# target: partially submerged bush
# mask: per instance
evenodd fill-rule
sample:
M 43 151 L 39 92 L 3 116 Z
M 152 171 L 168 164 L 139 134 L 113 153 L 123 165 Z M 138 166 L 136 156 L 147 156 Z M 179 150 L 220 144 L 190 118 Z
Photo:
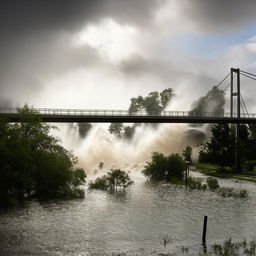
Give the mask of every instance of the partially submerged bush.
M 192 189 L 205 190 L 207 187 L 207 185 L 202 183 L 202 180 L 199 178 L 194 178 L 190 176 L 188 178 L 188 185 L 190 189 Z
M 209 188 L 212 190 L 218 189 L 219 187 L 218 179 L 210 177 L 208 177 L 206 181 Z
M 165 157 L 162 153 L 154 152 L 151 157 L 151 161 L 147 163 L 142 172 L 146 177 L 148 177 L 153 180 L 162 180 L 169 181 L 173 178 L 175 178 L 182 179 L 184 174 L 185 167 L 185 163 L 181 156 L 178 154 L 173 154 L 166 156 Z
M 234 188 L 224 187 L 222 187 L 217 190 L 217 194 L 218 194 L 224 197 L 231 197 L 240 198 L 244 198 L 248 197 L 248 192 L 244 189 L 243 189 L 239 191 L 234 190 Z
M 119 187 L 125 188 L 133 184 L 135 184 L 134 183 L 126 172 L 119 169 L 112 169 L 107 173 L 108 174 L 98 178 L 93 182 L 91 182 L 90 181 L 89 186 L 90 189 L 111 190 L 115 189 L 115 190 Z

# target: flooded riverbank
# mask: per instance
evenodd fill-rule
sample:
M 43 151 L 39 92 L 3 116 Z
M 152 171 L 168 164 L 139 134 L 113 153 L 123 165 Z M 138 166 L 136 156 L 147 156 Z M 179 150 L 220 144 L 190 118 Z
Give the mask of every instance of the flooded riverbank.
M 177 252 L 182 247 L 188 247 L 191 254 L 197 254 L 202 249 L 201 240 L 204 214 L 208 216 L 207 244 L 210 245 L 216 242 L 221 242 L 231 237 L 238 240 L 249 238 L 255 234 L 256 224 L 256 219 L 255 215 L 256 207 L 255 197 L 256 193 L 256 185 L 251 182 L 219 179 L 220 186 L 230 186 L 241 189 L 248 189 L 249 198 L 224 198 L 211 191 L 193 191 L 170 184 L 155 184 L 148 182 L 140 174 L 135 172 L 132 177 L 136 184 L 125 192 L 115 195 L 100 191 L 86 191 L 85 199 L 81 200 L 40 203 L 35 201 L 27 203 L 26 207 L 13 209 L 7 212 L 1 210 L 0 217 L 0 255 L 111 255 L 125 252 L 129 255 L 155 255 L 162 253 Z M 193 176 L 206 177 L 202 174 L 191 172 Z

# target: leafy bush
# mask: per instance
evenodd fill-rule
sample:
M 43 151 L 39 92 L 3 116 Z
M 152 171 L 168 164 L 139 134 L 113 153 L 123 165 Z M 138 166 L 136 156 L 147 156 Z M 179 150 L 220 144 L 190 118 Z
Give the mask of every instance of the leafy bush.
M 110 189 L 111 190 L 119 188 L 117 187 L 121 187 L 125 188 L 133 184 L 135 184 L 134 183 L 126 172 L 119 169 L 112 169 L 107 173 L 108 174 L 98 178 L 93 182 L 90 182 L 89 184 L 89 188 L 92 189 L 97 189 L 106 190 Z
M 240 198 L 244 198 L 248 197 L 248 193 L 247 191 L 243 189 L 239 191 L 235 191 L 234 188 L 222 187 L 217 190 L 217 192 L 218 194 L 224 197 L 231 197 Z
M 207 187 L 207 185 L 202 183 L 201 179 L 191 177 L 190 175 L 188 178 L 188 185 L 190 189 L 192 189 L 205 190 Z
M 219 186 L 218 179 L 210 177 L 208 177 L 206 181 L 208 186 L 210 189 L 215 190 L 215 189 L 219 188 Z
M 162 153 L 154 152 L 151 157 L 151 161 L 147 163 L 142 172 L 146 177 L 148 177 L 153 180 L 162 180 L 169 181 L 173 178 L 176 177 L 174 178 L 182 179 L 184 174 L 185 167 L 185 163 L 181 156 L 178 154 L 173 154 L 166 156 L 165 157 Z
M 105 174 L 104 176 L 96 178 L 97 179 L 93 182 L 90 182 L 89 184 L 89 188 L 92 189 L 106 190 L 108 189 L 107 178 Z

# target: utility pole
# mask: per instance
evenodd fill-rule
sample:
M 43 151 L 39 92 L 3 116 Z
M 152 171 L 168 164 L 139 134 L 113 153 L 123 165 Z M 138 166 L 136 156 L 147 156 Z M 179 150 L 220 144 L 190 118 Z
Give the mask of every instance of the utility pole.
M 230 116 L 232 119 L 233 115 L 233 97 L 237 97 L 237 114 L 236 118 L 239 120 L 240 118 L 240 102 L 241 98 L 240 93 L 240 69 L 237 69 L 231 68 L 231 93 L 230 112 Z M 239 121 L 236 122 L 236 132 L 235 151 L 235 163 L 236 171 L 239 172 L 240 172 L 240 161 L 239 142 L 239 132 L 240 128 Z M 236 89 L 237 89 L 235 93 L 234 91 L 234 87 L 233 74 L 236 73 L 237 75 L 237 83 L 236 81 L 237 86 Z

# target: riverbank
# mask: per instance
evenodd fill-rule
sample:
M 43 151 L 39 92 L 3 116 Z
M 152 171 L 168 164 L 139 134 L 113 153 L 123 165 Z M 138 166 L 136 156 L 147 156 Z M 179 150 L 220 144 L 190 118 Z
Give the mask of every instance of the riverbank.
M 256 183 L 256 173 L 252 172 L 247 172 L 242 174 L 234 173 L 223 173 L 219 172 L 219 166 L 211 164 L 201 164 L 198 163 L 193 166 L 190 168 L 194 171 L 202 173 L 210 176 L 227 179 L 236 179 L 248 181 Z

